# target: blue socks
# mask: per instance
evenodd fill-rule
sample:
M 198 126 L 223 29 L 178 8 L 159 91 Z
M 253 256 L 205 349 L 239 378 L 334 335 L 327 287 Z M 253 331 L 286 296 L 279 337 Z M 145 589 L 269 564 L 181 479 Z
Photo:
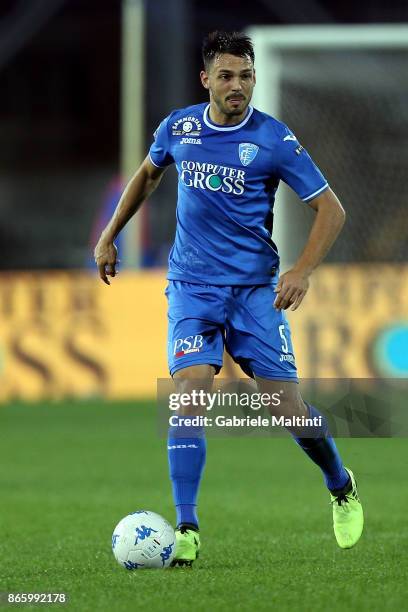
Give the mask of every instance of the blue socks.
M 170 428 L 168 440 L 168 455 L 170 478 L 172 483 L 173 493 L 177 516 L 177 527 L 181 524 L 188 524 L 198 528 L 198 519 L 196 509 L 197 496 L 206 457 L 206 442 L 204 434 L 204 428 L 176 426 Z
M 343 489 L 349 480 L 349 476 L 343 465 L 340 455 L 333 439 L 329 434 L 327 420 L 316 408 L 305 402 L 311 418 L 320 416 L 322 419 L 322 426 L 315 429 L 315 433 L 316 437 L 310 438 L 293 437 L 298 444 L 315 464 L 317 464 L 322 470 L 327 488 L 332 491 Z
M 186 524 L 198 528 L 197 505 L 197 496 L 206 457 L 206 444 L 204 428 L 179 426 L 169 428 L 168 451 L 169 470 L 177 516 L 177 525 Z M 344 489 L 349 480 L 349 476 L 344 467 L 333 438 L 329 435 L 327 421 L 323 415 L 313 406 L 306 404 L 311 418 L 321 416 L 323 425 L 316 427 L 313 438 L 293 437 L 297 443 L 315 464 L 322 470 L 327 488 L 332 491 Z

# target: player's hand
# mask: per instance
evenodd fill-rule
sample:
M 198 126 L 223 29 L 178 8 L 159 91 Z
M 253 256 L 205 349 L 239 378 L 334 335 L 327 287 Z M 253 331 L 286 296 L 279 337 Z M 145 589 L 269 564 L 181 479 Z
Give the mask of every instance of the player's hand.
M 95 261 L 98 268 L 100 278 L 108 285 L 111 285 L 107 275 L 113 277 L 117 274 L 116 267 L 119 261 L 117 258 L 117 249 L 114 243 L 101 237 L 95 248 L 94 253 Z
M 275 291 L 277 295 L 274 303 L 274 307 L 279 310 L 284 310 L 291 306 L 292 311 L 296 310 L 300 305 L 309 287 L 309 280 L 308 275 L 295 269 L 292 269 L 283 274 L 279 279 Z

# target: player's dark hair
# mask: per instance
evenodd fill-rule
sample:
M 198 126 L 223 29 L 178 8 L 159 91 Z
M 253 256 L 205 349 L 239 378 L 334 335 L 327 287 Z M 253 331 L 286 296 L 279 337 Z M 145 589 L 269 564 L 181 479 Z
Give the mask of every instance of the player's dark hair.
M 254 64 L 255 55 L 252 41 L 249 36 L 239 32 L 213 31 L 204 38 L 202 46 L 202 54 L 204 66 L 206 70 L 217 55 L 228 53 L 240 57 L 249 57 Z

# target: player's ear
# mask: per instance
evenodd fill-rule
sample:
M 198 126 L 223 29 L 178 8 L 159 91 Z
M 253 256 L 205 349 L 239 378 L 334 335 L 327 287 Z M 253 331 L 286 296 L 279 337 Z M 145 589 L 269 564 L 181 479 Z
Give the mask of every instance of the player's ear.
M 254 72 L 253 70 L 254 73 L 254 77 L 253 79 L 254 81 L 254 86 L 256 83 L 256 72 L 254 68 Z
M 209 79 L 208 75 L 206 71 L 202 70 L 200 73 L 200 77 L 201 81 L 202 84 L 205 89 L 209 89 Z

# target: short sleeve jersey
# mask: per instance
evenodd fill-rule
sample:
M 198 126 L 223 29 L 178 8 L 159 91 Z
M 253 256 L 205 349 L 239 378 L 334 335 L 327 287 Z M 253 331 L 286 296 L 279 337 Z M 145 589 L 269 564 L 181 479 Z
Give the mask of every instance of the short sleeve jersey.
M 149 151 L 151 163 L 162 168 L 175 162 L 178 174 L 178 199 L 176 212 L 177 222 L 175 240 L 169 255 L 168 279 L 202 284 L 229 285 L 252 285 L 269 283 L 279 263 L 277 248 L 272 239 L 273 207 L 280 179 L 288 184 L 304 202 L 310 201 L 328 188 L 328 183 L 309 155 L 285 124 L 249 106 L 245 117 L 239 124 L 228 126 L 214 124 L 209 117 L 209 104 L 199 104 L 175 111 L 162 121 L 155 133 L 155 139 Z

